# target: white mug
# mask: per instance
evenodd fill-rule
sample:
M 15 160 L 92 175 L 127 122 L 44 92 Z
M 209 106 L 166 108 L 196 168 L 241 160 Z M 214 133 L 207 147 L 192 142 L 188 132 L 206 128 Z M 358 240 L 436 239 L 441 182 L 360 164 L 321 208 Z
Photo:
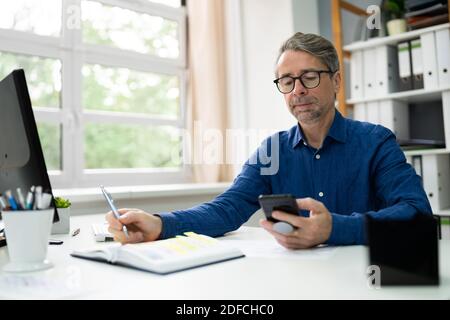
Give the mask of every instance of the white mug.
M 46 258 L 50 233 L 53 219 L 54 209 L 46 210 L 22 211 L 3 211 L 2 216 L 5 226 L 5 233 L 10 261 L 2 270 L 9 272 L 27 272 L 47 269 L 53 266 Z

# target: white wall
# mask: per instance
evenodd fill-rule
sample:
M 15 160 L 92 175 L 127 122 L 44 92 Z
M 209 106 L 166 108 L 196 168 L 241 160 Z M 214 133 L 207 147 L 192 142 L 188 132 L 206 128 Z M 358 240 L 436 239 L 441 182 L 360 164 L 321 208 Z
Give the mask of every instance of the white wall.
M 282 96 L 277 90 L 273 83 L 275 62 L 278 54 L 278 50 L 282 43 L 293 34 L 294 28 L 292 0 L 226 0 L 227 24 L 227 63 L 229 115 L 231 128 L 252 129 L 270 129 L 270 132 L 285 130 L 295 125 L 296 121 L 286 107 Z M 250 219 L 247 225 L 257 226 L 262 215 L 260 211 Z M 238 164 L 234 166 L 236 175 L 240 170 L 242 165 Z M 246 155 L 255 150 L 247 145 Z M 262 135 L 259 140 L 262 140 L 266 136 Z
M 248 128 L 255 129 L 263 128 L 265 129 L 284 130 L 295 124 L 295 119 L 291 116 L 284 103 L 283 97 L 277 90 L 273 82 L 275 61 L 280 45 L 293 34 L 293 17 L 291 0 L 243 0 L 242 5 L 242 27 L 244 58 L 245 63 L 244 68 L 246 76 L 247 95 L 246 100 L 247 122 Z
M 228 115 L 231 129 L 260 130 L 258 139 L 250 139 L 242 148 L 246 157 L 251 154 L 262 140 L 273 132 L 287 129 L 293 126 L 296 122 L 287 109 L 282 96 L 277 90 L 273 83 L 275 62 L 279 48 L 283 42 L 293 34 L 294 29 L 292 0 L 228 0 L 225 2 L 226 8 L 226 22 L 228 97 Z M 237 163 L 234 167 L 235 175 L 240 171 L 242 163 Z
M 320 34 L 319 21 L 319 15 L 318 0 L 292 0 L 293 14 L 294 24 L 294 28 L 296 32 L 309 33 Z

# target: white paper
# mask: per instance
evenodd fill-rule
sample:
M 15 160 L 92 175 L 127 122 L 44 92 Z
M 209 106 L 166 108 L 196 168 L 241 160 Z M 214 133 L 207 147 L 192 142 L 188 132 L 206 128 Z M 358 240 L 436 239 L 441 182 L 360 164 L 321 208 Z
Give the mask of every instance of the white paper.
M 0 276 L 0 297 L 8 299 L 70 299 L 85 293 L 77 283 L 66 277 L 56 277 L 40 273 L 34 274 L 21 274 L 5 273 Z
M 281 258 L 290 258 L 304 260 L 326 260 L 332 257 L 335 251 L 336 247 L 320 246 L 315 248 L 309 249 L 292 250 L 285 248 L 273 240 L 270 239 L 266 240 L 227 240 L 223 242 L 229 243 L 235 247 L 240 248 L 247 257 L 270 258 L 276 259 Z

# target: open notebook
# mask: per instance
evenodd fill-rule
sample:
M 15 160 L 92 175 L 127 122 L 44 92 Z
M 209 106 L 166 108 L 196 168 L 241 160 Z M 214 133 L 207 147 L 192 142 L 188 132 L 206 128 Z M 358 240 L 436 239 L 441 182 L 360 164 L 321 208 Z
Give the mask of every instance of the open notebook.
M 243 257 L 245 255 L 238 249 L 211 237 L 190 232 L 186 232 L 184 236 L 179 236 L 164 240 L 136 244 L 116 245 L 72 252 L 71 256 L 121 265 L 142 270 L 163 274 L 174 272 L 218 262 Z

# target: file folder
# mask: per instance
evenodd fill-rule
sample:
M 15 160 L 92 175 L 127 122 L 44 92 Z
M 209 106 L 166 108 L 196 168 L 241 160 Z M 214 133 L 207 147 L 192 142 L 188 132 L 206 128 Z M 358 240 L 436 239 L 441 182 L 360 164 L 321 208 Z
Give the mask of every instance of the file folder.
M 366 111 L 366 107 L 365 103 L 358 103 L 354 105 L 354 120 L 363 121 L 367 121 Z
M 447 90 L 442 92 L 442 111 L 444 122 L 444 134 L 445 138 L 444 139 L 446 143 L 446 147 L 450 149 L 450 125 L 448 125 L 448 119 L 450 119 L 450 90 Z
M 412 72 L 411 67 L 410 46 L 409 41 L 405 41 L 407 42 L 402 42 L 397 45 L 398 57 L 398 62 L 399 74 L 400 80 L 398 84 L 398 91 L 406 91 L 412 89 Z
M 423 186 L 428 198 L 434 214 L 444 209 L 448 209 L 450 206 L 450 169 L 449 154 L 432 154 L 430 155 L 422 155 L 422 172 Z
M 398 69 L 397 51 L 395 47 L 388 45 L 376 47 L 376 82 L 375 84 L 377 92 L 377 96 L 383 96 L 389 93 L 398 91 L 399 76 Z
M 448 28 L 440 30 L 435 32 L 436 38 L 437 57 L 438 73 L 438 80 L 441 87 L 450 86 L 450 32 Z
M 417 156 L 412 156 L 411 161 L 411 163 L 417 175 L 418 175 L 421 177 L 423 176 L 422 163 L 422 156 L 420 155 L 415 155 Z M 422 186 L 423 184 L 423 179 L 422 181 Z
M 410 41 L 411 54 L 412 70 L 412 89 L 420 89 L 424 88 L 423 75 L 423 59 L 422 48 L 420 39 L 415 39 Z
M 377 48 L 370 48 L 363 50 L 364 72 L 364 78 L 363 76 L 364 84 L 364 94 L 365 98 L 377 97 L 376 78 L 376 63 L 377 57 L 376 59 Z
M 410 135 L 409 128 L 409 107 L 407 103 L 403 101 L 391 100 L 383 100 L 379 102 L 379 112 L 378 112 L 380 124 L 389 129 L 396 135 L 397 139 L 408 139 Z
M 351 97 L 354 99 L 361 98 L 364 96 L 364 92 L 363 69 L 363 51 L 356 51 L 352 53 L 350 64 L 351 82 Z
M 421 35 L 420 40 L 421 40 L 422 56 L 424 76 L 424 89 L 433 89 L 438 88 L 439 84 L 438 82 L 437 61 L 436 47 L 435 36 L 434 32 L 428 32 Z
M 375 102 L 370 102 L 366 103 L 366 112 L 367 122 L 369 122 L 375 124 L 380 124 L 379 113 L 379 109 L 378 102 L 374 101 Z

